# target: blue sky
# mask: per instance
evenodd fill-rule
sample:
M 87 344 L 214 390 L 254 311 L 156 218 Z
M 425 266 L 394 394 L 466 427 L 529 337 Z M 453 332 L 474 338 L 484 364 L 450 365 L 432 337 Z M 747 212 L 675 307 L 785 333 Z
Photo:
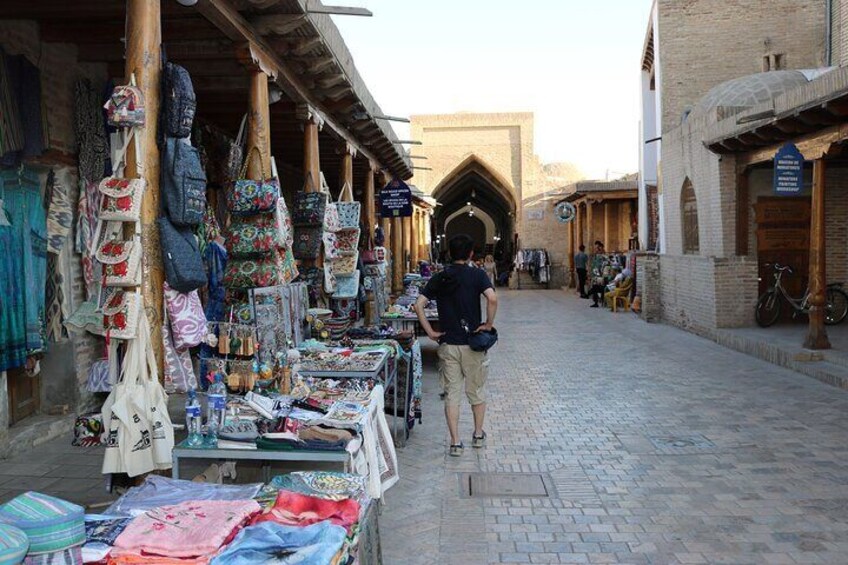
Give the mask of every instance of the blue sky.
M 370 90 L 387 114 L 398 115 L 462 112 L 533 111 L 536 117 L 535 150 L 543 162 L 566 161 L 574 163 L 590 178 L 604 178 L 608 169 L 612 177 L 638 169 L 638 118 L 640 57 L 652 0 L 359 0 L 325 0 L 325 4 L 362 6 L 374 11 L 374 18 L 334 17 Z M 394 127 L 405 138 L 409 131 L 402 125 Z

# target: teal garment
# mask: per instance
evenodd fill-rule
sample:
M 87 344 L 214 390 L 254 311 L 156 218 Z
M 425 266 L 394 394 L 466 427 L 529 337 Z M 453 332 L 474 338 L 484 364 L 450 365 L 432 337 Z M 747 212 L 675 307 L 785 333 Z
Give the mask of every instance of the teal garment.
M 27 166 L 16 169 L 0 171 L 0 190 L 11 226 L 0 226 L 0 280 L 0 371 L 24 366 L 27 355 L 44 350 L 44 322 L 47 252 L 47 235 L 46 216 L 38 174 Z

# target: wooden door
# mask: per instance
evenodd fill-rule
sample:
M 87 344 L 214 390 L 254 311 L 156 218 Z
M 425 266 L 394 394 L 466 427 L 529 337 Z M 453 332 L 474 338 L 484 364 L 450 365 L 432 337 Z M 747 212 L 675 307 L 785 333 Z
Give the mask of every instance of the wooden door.
M 9 370 L 7 373 L 7 383 L 9 395 L 9 415 L 10 419 L 9 424 L 11 425 L 37 413 L 40 408 L 41 386 L 41 376 L 32 377 L 28 376 L 23 368 Z

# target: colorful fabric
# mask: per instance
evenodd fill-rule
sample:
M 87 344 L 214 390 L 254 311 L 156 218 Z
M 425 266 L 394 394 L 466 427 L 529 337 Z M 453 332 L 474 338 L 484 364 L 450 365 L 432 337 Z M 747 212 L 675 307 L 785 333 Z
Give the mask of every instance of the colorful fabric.
M 360 511 L 360 504 L 351 498 L 337 501 L 324 499 L 287 491 L 280 491 L 273 506 L 253 519 L 252 525 L 268 522 L 273 522 L 284 525 L 297 526 L 306 526 L 327 520 L 338 526 L 342 526 L 349 531 L 358 522 Z
M 52 182 L 52 190 L 47 217 L 48 252 L 59 254 L 64 245 L 73 222 L 73 209 L 69 194 L 70 187 L 77 181 L 71 176 L 69 168 L 63 168 L 49 176 L 48 182 Z
M 270 481 L 269 485 L 279 490 L 284 490 L 319 498 L 330 500 L 342 500 L 348 498 L 355 500 L 363 506 L 368 499 L 365 493 L 366 481 L 364 477 L 348 473 L 321 471 L 305 471 L 276 476 Z
M 253 499 L 261 488 L 262 484 L 226 485 L 220 485 L 168 478 L 157 475 L 149 475 L 141 486 L 131 488 L 104 512 L 109 515 L 132 516 L 141 514 L 148 510 L 162 506 L 173 505 L 189 501 L 232 501 Z
M 41 190 L 37 172 L 25 166 L 18 169 L 0 171 L 0 194 L 3 194 L 4 206 L 10 221 L 10 226 L 0 226 L 0 247 L 4 252 L 0 256 L 0 294 L 5 302 L 0 312 L 0 371 L 24 366 L 28 355 L 41 351 L 44 347 L 45 298 L 47 254 L 46 214 L 42 203 Z
M 229 257 L 236 258 L 248 258 L 265 256 L 278 247 L 279 239 L 275 217 L 267 214 L 261 214 L 252 218 L 233 221 L 225 231 L 225 245 Z
M 423 387 L 422 383 L 423 375 L 423 363 L 422 359 L 421 346 L 419 341 L 415 340 L 412 345 L 412 351 L 413 390 L 412 393 L 413 399 L 412 404 L 415 417 L 420 423 L 422 419 L 422 405 Z
M 0 565 L 15 565 L 21 562 L 28 550 L 30 543 L 28 538 L 24 531 L 14 526 L 6 524 L 0 524 Z
M 82 565 L 83 563 L 81 546 L 74 547 L 65 549 L 61 551 L 35 555 L 30 553 L 23 562 L 24 565 Z
M 281 525 L 272 522 L 268 522 L 248 527 L 241 531 L 231 544 L 211 561 L 211 565 L 251 565 L 259 563 L 270 564 L 326 565 L 332 562 L 334 557 L 341 549 L 346 537 L 345 529 L 326 520 L 306 527 L 297 527 Z
M 45 295 L 45 338 L 52 342 L 57 342 L 67 334 L 63 324 L 63 305 L 64 301 L 63 280 L 60 257 L 53 253 L 48 253 L 47 259 Z
M 86 543 L 101 543 L 112 546 L 120 535 L 133 519 L 129 518 L 116 518 L 90 519 L 87 515 L 85 525 Z
M 179 292 L 170 288 L 167 282 L 164 282 L 164 297 L 172 332 L 173 343 L 176 348 L 181 350 L 197 346 L 205 339 L 207 332 L 207 322 L 197 290 L 186 293 Z
M 174 558 L 194 558 L 214 555 L 236 530 L 240 528 L 260 510 L 259 504 L 252 500 L 238 501 L 191 501 L 172 506 L 166 506 L 152 509 L 135 518 L 117 538 L 114 545 L 115 549 Z
M 283 259 L 279 252 L 275 251 L 268 256 L 258 259 L 229 259 L 223 282 L 226 288 L 245 290 L 255 288 L 262 288 L 282 285 L 285 281 L 284 264 Z
M 75 134 L 78 147 L 80 179 L 94 184 L 103 178 L 105 165 L 109 157 L 109 145 L 107 141 L 104 120 L 100 102 L 101 94 L 99 90 L 94 88 L 88 79 L 81 79 L 75 83 Z
M 85 542 L 84 508 L 66 501 L 36 492 L 29 491 L 18 496 L 0 507 L 0 522 L 12 525 L 24 531 L 30 541 L 29 555 L 58 552 Z
M 263 212 L 272 211 L 276 209 L 277 200 L 280 195 L 280 187 L 278 179 L 273 178 L 265 180 L 254 180 L 242 179 L 235 182 L 232 189 L 227 192 L 227 205 L 233 216 L 249 216 Z

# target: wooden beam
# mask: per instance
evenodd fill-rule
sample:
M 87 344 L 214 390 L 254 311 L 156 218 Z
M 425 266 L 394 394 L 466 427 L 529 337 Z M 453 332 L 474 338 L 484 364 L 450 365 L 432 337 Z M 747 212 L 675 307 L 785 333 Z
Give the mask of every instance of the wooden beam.
M 321 2 L 310 2 L 307 0 L 306 5 L 306 9 L 307 13 L 334 15 L 356 16 L 365 17 L 372 17 L 373 13 L 369 10 L 365 8 L 341 6 L 326 6 L 321 4 Z
M 275 14 L 254 17 L 249 20 L 251 25 L 256 29 L 259 34 L 264 36 L 271 35 L 284 36 L 302 27 L 307 21 L 305 14 Z
M 145 126 L 135 133 L 142 138 L 143 155 L 136 155 L 134 144 L 130 144 L 127 159 L 126 176 L 135 176 L 137 169 L 141 169 L 147 185 L 143 198 L 140 217 L 142 245 L 143 278 L 141 290 L 146 315 L 150 326 L 151 340 L 149 346 L 153 350 L 159 370 L 159 377 L 163 378 L 163 365 L 164 359 L 162 333 L 163 292 L 164 274 L 158 226 L 156 222 L 161 211 L 159 182 L 160 160 L 157 142 L 157 116 L 159 111 L 161 72 L 160 62 L 161 28 L 160 0 L 126 0 L 127 42 L 126 80 L 133 74 L 145 99 L 147 120 Z
M 247 172 L 249 178 L 254 179 L 266 178 L 271 175 L 270 168 L 271 151 L 270 130 L 268 76 L 258 68 L 251 73 L 250 82 L 250 90 L 247 138 L 247 152 L 244 157 L 249 159 L 251 150 L 255 147 L 259 150 L 259 159 L 254 158 L 249 161 Z
M 323 44 L 323 38 L 319 36 L 314 36 L 309 38 L 305 38 L 296 42 L 296 46 L 291 51 L 291 55 L 300 57 L 309 53 Z
M 376 216 L 375 185 L 375 179 L 376 167 L 370 162 L 365 177 L 362 211 L 363 215 L 363 222 L 366 227 L 368 244 L 373 246 L 374 234 L 375 236 Z
M 340 73 L 335 73 L 327 77 L 316 80 L 316 84 L 322 89 L 328 89 L 333 87 L 345 81 L 346 77 Z
M 835 143 L 839 143 L 848 139 L 848 123 L 843 125 L 828 127 L 807 135 L 796 137 L 793 141 L 807 160 L 815 160 L 821 158 L 830 148 Z M 760 163 L 771 162 L 782 143 L 768 146 L 736 156 L 737 167 L 746 167 Z
M 829 341 L 825 325 L 826 281 L 826 234 L 825 193 L 826 187 L 825 173 L 826 167 L 824 158 L 814 160 L 813 169 L 813 184 L 811 212 L 809 278 L 810 305 L 808 334 L 804 343 L 805 348 L 816 350 L 830 349 L 831 345 Z

